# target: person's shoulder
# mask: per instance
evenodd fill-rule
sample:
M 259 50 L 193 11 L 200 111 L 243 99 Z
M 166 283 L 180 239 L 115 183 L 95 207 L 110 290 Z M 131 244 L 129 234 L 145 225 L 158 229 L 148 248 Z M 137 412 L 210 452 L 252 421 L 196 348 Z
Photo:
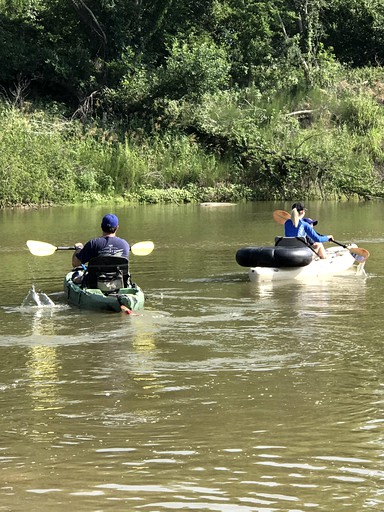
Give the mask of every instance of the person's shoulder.
M 103 241 L 103 237 L 95 237 L 91 239 L 86 243 L 91 244 L 96 244 L 100 242 L 102 239 Z
M 305 221 L 301 220 L 301 225 L 305 228 L 303 229 L 314 231 L 313 226 Z
M 95 247 L 97 249 L 104 246 L 105 244 L 105 238 L 103 237 L 95 237 L 91 239 L 86 243 L 86 245 L 87 247 L 92 249 L 92 251 Z
M 120 237 L 115 237 L 116 242 L 121 245 L 125 245 L 129 247 L 129 245 L 128 241 Z
M 94 244 L 92 243 L 96 243 L 94 242 L 99 239 L 96 238 L 91 238 L 93 239 L 89 239 L 86 243 L 85 245 L 89 245 L 87 246 Z

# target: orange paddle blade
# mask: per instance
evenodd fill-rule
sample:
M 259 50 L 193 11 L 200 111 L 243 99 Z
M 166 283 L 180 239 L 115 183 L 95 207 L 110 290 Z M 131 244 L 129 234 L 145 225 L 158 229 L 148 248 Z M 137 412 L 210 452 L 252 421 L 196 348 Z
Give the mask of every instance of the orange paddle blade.
M 356 261 L 360 263 L 365 262 L 370 255 L 369 251 L 363 248 L 362 248 L 356 247 L 358 248 L 350 248 L 349 250 L 351 254 L 355 259 Z
M 273 218 L 277 223 L 281 224 L 285 224 L 285 222 L 291 218 L 290 214 L 287 212 L 283 210 L 275 210 L 273 213 Z

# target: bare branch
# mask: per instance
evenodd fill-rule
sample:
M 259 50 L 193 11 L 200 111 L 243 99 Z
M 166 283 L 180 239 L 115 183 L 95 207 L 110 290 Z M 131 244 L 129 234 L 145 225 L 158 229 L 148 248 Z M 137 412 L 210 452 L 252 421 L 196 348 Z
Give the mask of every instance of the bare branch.
M 301 111 L 296 111 L 286 114 L 287 117 L 292 116 L 296 116 L 312 114 L 315 111 L 313 110 L 299 110 Z
M 87 120 L 92 115 L 94 108 L 94 97 L 96 96 L 97 92 L 98 91 L 93 91 L 90 95 L 86 97 L 72 116 L 72 119 L 76 119 L 75 118 L 79 119 L 83 122 Z
M 104 52 L 107 45 L 107 37 L 101 25 L 93 12 L 86 4 L 84 0 L 71 0 L 71 1 L 79 15 L 82 19 L 97 35 L 102 42 L 103 52 Z

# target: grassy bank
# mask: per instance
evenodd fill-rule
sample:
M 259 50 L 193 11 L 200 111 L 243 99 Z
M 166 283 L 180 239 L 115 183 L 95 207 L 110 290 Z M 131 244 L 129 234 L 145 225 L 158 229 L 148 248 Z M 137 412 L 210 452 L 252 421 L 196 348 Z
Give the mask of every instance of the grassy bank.
M 213 155 L 205 153 L 192 137 L 178 135 L 150 138 L 130 138 L 125 135 L 119 138 L 114 131 L 99 128 L 95 125 L 85 127 L 77 121 L 68 121 L 56 115 L 52 116 L 43 111 L 23 111 L 3 106 L 0 115 L 0 205 L 27 204 L 71 203 L 119 198 L 128 201 L 188 201 L 217 198 L 221 200 L 249 194 L 247 190 L 241 191 L 241 187 L 232 185 L 228 180 L 230 173 L 230 165 L 222 162 Z
M 331 199 L 338 198 L 383 196 L 384 156 L 384 110 L 382 102 L 384 75 L 381 70 L 361 70 L 331 83 L 327 87 L 287 93 L 277 92 L 271 97 L 251 89 L 207 95 L 197 105 L 180 100 L 162 104 L 149 130 L 114 122 L 107 126 L 95 120 L 87 124 L 68 119 L 55 104 L 40 110 L 31 104 L 24 104 L 23 110 L 4 102 L 0 107 L 0 206 L 24 204 L 59 204 L 112 199 L 135 202 L 175 202 L 289 199 L 294 197 Z

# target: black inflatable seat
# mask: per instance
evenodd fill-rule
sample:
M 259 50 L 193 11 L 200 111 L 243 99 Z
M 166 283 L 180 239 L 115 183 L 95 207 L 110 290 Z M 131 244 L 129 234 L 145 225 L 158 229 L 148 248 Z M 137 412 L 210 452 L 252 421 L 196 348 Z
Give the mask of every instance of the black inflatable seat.
M 275 246 L 294 247 L 302 247 L 303 245 L 307 246 L 307 243 L 305 237 L 286 237 L 279 236 L 275 237 Z

